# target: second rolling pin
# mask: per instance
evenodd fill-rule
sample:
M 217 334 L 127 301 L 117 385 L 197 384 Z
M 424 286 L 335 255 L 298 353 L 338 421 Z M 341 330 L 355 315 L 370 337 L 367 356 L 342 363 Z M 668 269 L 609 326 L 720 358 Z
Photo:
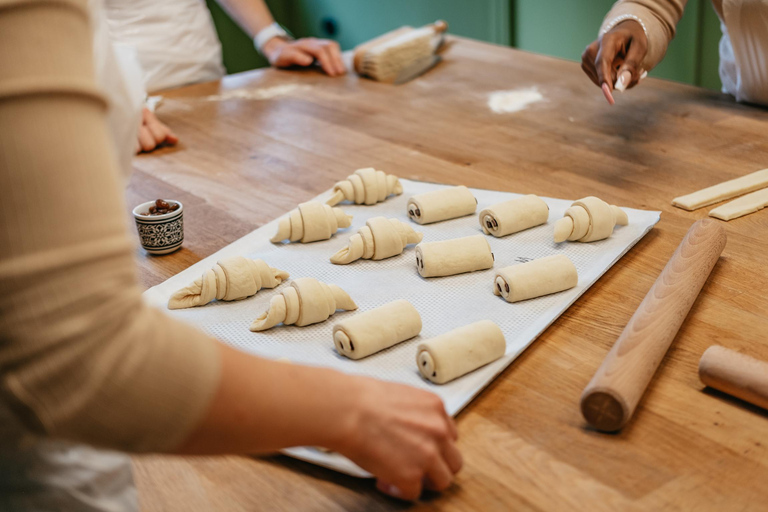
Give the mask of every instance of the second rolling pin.
M 725 230 L 713 219 L 705 219 L 696 222 L 690 229 L 616 342 L 581 396 L 581 410 L 587 422 L 596 429 L 610 432 L 619 430 L 631 417 L 640 399 L 717 261 L 726 243 Z
M 708 348 L 704 353 L 699 364 L 699 375 L 701 380 L 705 385 L 736 397 L 768 410 L 768 363 L 724 347 L 715 345 Z

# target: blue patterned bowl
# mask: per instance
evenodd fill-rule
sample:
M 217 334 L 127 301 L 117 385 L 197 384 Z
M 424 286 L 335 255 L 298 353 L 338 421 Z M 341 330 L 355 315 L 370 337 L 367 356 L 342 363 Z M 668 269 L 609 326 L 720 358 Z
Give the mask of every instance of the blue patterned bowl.
M 175 211 L 161 215 L 144 215 L 156 201 L 150 201 L 139 205 L 132 209 L 142 247 L 149 253 L 158 255 L 170 253 L 180 248 L 184 240 L 183 219 L 183 205 L 180 201 L 168 200 L 170 202 L 179 203 L 179 208 Z

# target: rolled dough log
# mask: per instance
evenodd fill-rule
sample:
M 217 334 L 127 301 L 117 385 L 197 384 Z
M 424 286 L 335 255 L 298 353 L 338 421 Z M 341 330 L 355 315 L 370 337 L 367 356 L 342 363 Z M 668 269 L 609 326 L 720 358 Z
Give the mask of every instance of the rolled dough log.
M 724 347 L 715 345 L 708 348 L 703 355 L 699 364 L 699 375 L 702 382 L 708 386 L 768 410 L 768 363 Z
M 347 293 L 336 285 L 323 283 L 313 278 L 299 278 L 291 282 L 291 286 L 285 289 L 279 294 L 272 297 L 268 310 L 261 315 L 252 323 L 250 330 L 255 332 L 266 330 L 278 324 L 304 326 L 325 321 L 339 309 L 347 311 L 356 310 L 357 306 Z
M 189 285 L 175 292 L 170 298 L 168 304 L 169 309 L 181 309 L 204 305 L 215 299 L 228 301 L 244 299 L 255 294 L 262 288 L 274 288 L 290 276 L 287 272 L 271 267 L 262 260 L 258 259 L 254 260 L 239 256 L 219 260 L 213 268 L 205 271 L 202 276 Z
M 408 203 L 407 210 L 411 219 L 420 224 L 427 224 L 456 218 L 472 214 L 476 211 L 477 201 L 466 186 L 456 186 L 428 192 L 411 197 Z
M 367 220 L 366 225 L 350 238 L 348 245 L 333 255 L 329 260 L 335 264 L 347 264 L 361 258 L 366 259 L 380 260 L 401 254 L 407 245 L 422 241 L 423 235 L 413 230 L 410 225 L 396 219 L 388 219 L 384 217 L 375 217 Z
M 297 209 L 293 210 L 285 217 L 280 220 L 277 233 L 272 237 L 271 242 L 276 243 L 288 239 L 292 242 L 298 241 L 305 243 L 329 239 L 336 233 L 339 228 L 345 228 L 351 225 L 352 216 L 347 215 L 340 209 L 329 206 L 316 201 L 299 204 Z
M 756 191 L 720 206 L 710 211 L 709 216 L 728 221 L 757 211 L 768 206 L 768 188 Z
M 494 280 L 494 286 L 493 290 L 495 295 L 500 295 L 508 302 L 517 302 L 566 290 L 575 287 L 578 283 L 578 276 L 576 268 L 566 255 L 554 255 L 507 267 L 499 270 Z
M 549 207 L 542 199 L 535 195 L 531 194 L 494 205 L 481 211 L 479 215 L 480 224 L 485 234 L 490 234 L 497 237 L 501 237 L 540 225 L 547 222 L 549 213 Z
M 506 350 L 506 341 L 500 328 L 493 322 L 489 320 L 483 320 L 453 330 L 421 343 L 417 347 L 417 353 L 416 360 L 419 371 L 425 378 L 436 384 L 443 384 L 475 370 L 503 356 Z
M 672 205 L 690 211 L 763 188 L 768 187 L 768 169 L 764 169 L 745 176 L 724 182 L 672 200 Z
M 339 353 L 351 359 L 360 359 L 395 345 L 418 335 L 422 328 L 421 318 L 417 310 L 406 300 L 396 300 L 385 305 L 356 315 L 335 325 L 333 329 L 334 344 Z
M 609 237 L 612 233 L 615 225 L 628 225 L 628 219 L 627 214 L 621 208 L 607 203 L 596 197 L 590 196 L 574 202 L 572 206 L 566 210 L 564 217 L 556 222 L 554 232 L 554 240 L 556 244 L 566 240 L 584 242 L 598 241 Z
M 398 177 L 373 168 L 364 168 L 356 171 L 344 180 L 335 184 L 333 191 L 333 195 L 325 204 L 333 206 L 345 200 L 360 204 L 372 205 L 385 200 L 388 196 L 401 194 L 403 189 Z
M 420 243 L 416 248 L 416 255 L 417 269 L 422 277 L 439 277 L 492 268 L 494 264 L 494 257 L 488 242 L 482 234 L 467 237 L 443 241 Z

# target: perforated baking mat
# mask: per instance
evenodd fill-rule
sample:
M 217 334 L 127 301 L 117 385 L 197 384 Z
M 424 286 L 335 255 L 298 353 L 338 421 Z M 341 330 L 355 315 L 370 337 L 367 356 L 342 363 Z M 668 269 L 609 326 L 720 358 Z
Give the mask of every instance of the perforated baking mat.
M 518 303 L 508 303 L 492 293 L 494 269 L 440 278 L 421 278 L 416 269 L 414 246 L 408 246 L 402 255 L 380 261 L 360 260 L 348 265 L 332 265 L 328 259 L 371 217 L 384 216 L 410 222 L 406 212 L 407 199 L 413 195 L 447 187 L 443 185 L 402 179 L 404 194 L 372 206 L 345 204 L 338 205 L 354 218 L 351 227 L 340 231 L 329 240 L 307 244 L 273 244 L 268 240 L 277 230 L 277 220 L 272 221 L 146 292 L 145 300 L 172 316 L 195 325 L 221 340 L 243 351 L 269 358 L 286 358 L 294 363 L 330 367 L 344 372 L 407 384 L 435 392 L 442 398 L 449 414 L 455 415 L 467 404 L 658 222 L 661 212 L 626 209 L 630 224 L 617 227 L 609 239 L 591 243 L 553 243 L 553 223 L 562 216 L 573 200 L 543 198 L 550 207 L 549 223 L 502 238 L 487 236 L 495 257 L 495 269 L 559 253 L 567 255 L 578 269 L 579 283 L 575 289 Z M 237 255 L 263 259 L 270 265 L 289 272 L 292 278 L 307 276 L 338 285 L 348 292 L 360 308 L 355 312 L 338 312 L 323 323 L 305 327 L 278 326 L 262 333 L 249 332 L 251 322 L 266 310 L 272 296 L 280 292 L 285 283 L 275 289 L 264 289 L 251 298 L 233 302 L 214 302 L 202 307 L 171 311 L 165 307 L 171 294 L 192 281 L 222 258 Z M 418 342 L 484 318 L 497 322 L 505 334 L 507 349 L 504 357 L 476 371 L 444 385 L 435 385 L 423 379 L 416 368 L 415 352 Z M 423 330 L 417 337 L 359 361 L 347 359 L 336 352 L 332 339 L 332 326 L 337 322 L 397 299 L 408 299 L 422 315 Z M 424 235 L 425 242 L 475 235 L 482 232 L 476 215 L 423 226 L 411 224 Z M 313 448 L 293 448 L 285 451 L 289 455 L 362 478 L 370 475 L 342 456 Z M 478 201 L 477 212 L 490 205 L 517 197 L 515 193 L 471 189 Z M 330 196 L 330 190 L 316 198 L 322 201 Z

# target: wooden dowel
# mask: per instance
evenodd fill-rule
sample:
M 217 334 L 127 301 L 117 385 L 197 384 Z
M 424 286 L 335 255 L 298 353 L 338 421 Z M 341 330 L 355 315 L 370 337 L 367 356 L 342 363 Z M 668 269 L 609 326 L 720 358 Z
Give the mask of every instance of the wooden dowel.
M 721 346 L 711 346 L 704 353 L 699 364 L 699 375 L 701 380 L 705 385 L 736 397 L 762 408 L 768 409 L 768 362 L 763 361 Z
M 726 243 L 725 231 L 719 223 L 711 219 L 705 219 L 697 222 L 692 226 L 646 296 L 584 391 L 581 398 L 581 410 L 587 422 L 596 429 L 609 432 L 619 430 L 631 417 L 638 403 L 719 257 Z

